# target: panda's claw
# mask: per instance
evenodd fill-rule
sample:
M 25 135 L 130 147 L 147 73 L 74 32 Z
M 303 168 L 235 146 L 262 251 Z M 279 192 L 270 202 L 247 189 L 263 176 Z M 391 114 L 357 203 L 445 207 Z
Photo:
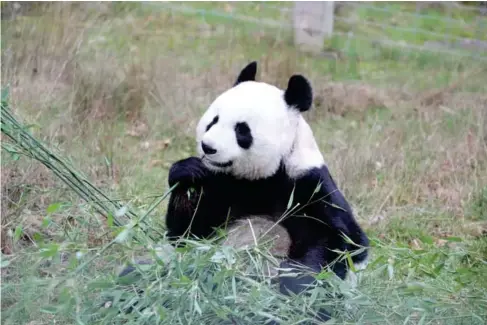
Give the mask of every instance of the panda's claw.
M 201 181 L 204 179 L 208 172 L 207 168 L 205 167 L 200 159 L 196 157 L 192 157 L 178 161 L 171 166 L 168 177 L 168 182 L 170 187 L 174 186 L 176 183 L 180 183 L 182 186 L 186 187 L 194 185 L 200 185 Z
M 130 273 L 131 273 L 137 269 L 133 266 L 128 266 L 124 268 L 118 275 L 118 277 L 122 277 L 129 274 Z

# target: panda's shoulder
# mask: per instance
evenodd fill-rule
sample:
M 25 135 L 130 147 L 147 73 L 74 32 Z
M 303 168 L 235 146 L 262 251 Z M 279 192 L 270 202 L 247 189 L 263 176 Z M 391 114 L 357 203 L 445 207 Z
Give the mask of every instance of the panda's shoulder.
M 321 151 L 316 141 L 315 137 L 311 128 L 302 116 L 299 116 L 296 138 L 290 152 L 284 158 L 284 162 L 288 175 L 292 178 L 296 178 L 304 174 L 317 175 L 320 173 L 327 172 L 322 170 L 325 165 L 325 161 Z
M 329 177 L 330 173 L 328 168 L 326 164 L 322 163 L 310 166 L 306 166 L 306 168 L 301 168 L 285 169 L 285 176 L 290 182 L 294 182 L 321 181 Z

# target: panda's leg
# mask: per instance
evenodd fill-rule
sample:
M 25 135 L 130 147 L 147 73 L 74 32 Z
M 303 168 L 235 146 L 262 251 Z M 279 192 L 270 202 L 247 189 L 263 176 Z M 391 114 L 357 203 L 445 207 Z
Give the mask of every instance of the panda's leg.
M 322 269 L 322 263 L 326 249 L 321 245 L 317 245 L 308 249 L 304 257 L 295 261 L 288 259 L 280 263 L 280 269 L 302 269 L 306 272 L 320 273 Z M 282 270 L 280 270 L 280 276 L 279 280 L 280 284 L 280 293 L 287 295 L 290 293 L 298 295 L 305 291 L 309 288 L 315 286 L 316 280 L 312 275 L 307 274 L 289 277 L 284 274 Z M 316 312 L 316 320 L 320 322 L 325 322 L 331 319 L 331 314 L 326 309 L 322 308 Z
M 339 235 L 328 233 L 325 239 L 320 240 L 313 245 L 308 246 L 304 244 L 305 247 L 300 247 L 296 250 L 306 252 L 298 258 L 288 259 L 282 262 L 280 266 L 281 270 L 279 276 L 281 294 L 300 294 L 314 287 L 317 281 L 311 273 L 320 273 L 324 267 L 329 267 L 341 280 L 354 282 L 354 274 L 350 274 L 346 260 L 338 259 L 339 254 L 333 251 L 345 251 L 347 247 L 346 243 Z M 315 319 L 320 322 L 324 322 L 331 319 L 331 313 L 324 308 L 320 308 L 316 313 Z M 306 274 L 290 277 L 285 274 L 285 269 L 295 269 L 304 271 Z M 354 268 L 359 269 L 363 268 L 362 264 L 356 263 Z
M 286 227 L 290 232 L 294 245 L 295 255 L 300 256 L 295 261 L 315 272 L 320 272 L 322 267 L 330 267 L 339 278 L 345 281 L 348 271 L 348 266 L 346 260 L 336 261 L 339 256 L 339 252 L 353 251 L 357 248 L 347 244 L 343 234 L 362 247 L 368 247 L 368 238 L 356 221 L 350 206 L 333 179 L 327 167 L 323 166 L 319 168 L 315 168 L 298 178 L 295 187 L 300 190 L 294 191 L 294 199 L 304 205 L 299 214 L 315 217 L 314 219 L 290 218 Z M 285 295 L 289 290 L 293 293 L 300 293 L 306 290 L 307 286 L 315 284 L 315 279 L 311 275 L 301 277 L 289 278 L 282 275 L 280 279 L 281 283 L 281 290 Z M 357 264 L 367 259 L 367 250 L 351 258 Z M 283 266 L 287 266 L 293 262 L 283 262 Z

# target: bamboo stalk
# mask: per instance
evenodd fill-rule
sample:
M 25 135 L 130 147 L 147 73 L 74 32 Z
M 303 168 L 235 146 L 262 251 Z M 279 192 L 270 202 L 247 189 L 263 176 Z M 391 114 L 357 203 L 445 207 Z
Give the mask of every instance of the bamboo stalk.
M 2 99 L 1 106 L 1 132 L 11 139 L 12 144 L 2 141 L 2 147 L 8 151 L 27 156 L 41 163 L 54 173 L 61 180 L 99 213 L 105 217 L 111 215 L 116 226 L 123 226 L 127 222 L 123 222 L 116 212 L 121 210 L 124 206 L 117 200 L 112 200 L 104 193 L 90 182 L 88 178 L 74 168 L 66 159 L 55 153 L 28 132 L 26 127 L 17 120 L 12 113 L 6 101 Z M 135 223 L 141 226 L 142 231 L 150 227 L 144 219 L 165 199 L 172 189 L 167 192 L 154 198 L 151 208 L 145 213 L 144 217 L 140 218 L 137 213 L 127 207 L 125 215 L 129 219 L 129 223 Z M 144 231 L 145 239 L 134 237 L 138 241 L 145 244 L 148 240 L 153 243 L 154 239 Z

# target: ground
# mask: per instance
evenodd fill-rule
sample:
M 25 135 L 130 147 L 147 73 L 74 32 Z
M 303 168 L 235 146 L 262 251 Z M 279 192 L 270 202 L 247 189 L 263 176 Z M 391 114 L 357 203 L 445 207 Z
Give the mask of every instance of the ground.
M 446 46 L 439 34 L 487 41 L 487 20 L 472 5 L 465 11 L 444 5 L 417 7 L 412 3 L 383 4 L 378 10 L 372 4 L 356 7 L 344 6 L 337 12 L 336 35 L 327 41 L 324 55 L 303 54 L 293 47 L 288 28 L 264 27 L 258 19 L 266 18 L 289 23 L 289 3 L 248 3 L 69 4 L 31 5 L 14 18 L 2 15 L 2 98 L 8 94 L 8 103 L 17 118 L 37 137 L 111 198 L 144 216 L 154 199 L 168 191 L 167 174 L 170 163 L 195 153 L 194 129 L 198 118 L 217 94 L 231 85 L 240 69 L 252 60 L 259 60 L 259 79 L 284 87 L 291 73 L 303 73 L 311 80 L 315 91 L 314 109 L 306 115 L 330 168 L 372 241 L 372 262 L 363 273 L 358 291 L 335 283 L 330 291 L 342 293 L 349 307 L 338 315 L 336 323 L 439 324 L 485 324 L 487 299 L 487 85 L 486 56 L 480 47 L 472 52 L 477 58 L 394 47 L 369 40 L 387 38 L 410 45 Z M 220 316 L 237 325 L 237 319 L 272 315 L 290 323 L 303 319 L 301 311 L 313 306 L 329 304 L 341 309 L 340 299 L 323 298 L 323 289 L 317 288 L 310 297 L 281 298 L 270 286 L 249 276 L 262 270 L 262 250 L 237 256 L 211 243 L 193 243 L 168 265 L 160 264 L 146 270 L 146 278 L 133 280 L 149 288 L 138 303 L 150 306 L 145 312 L 115 317 L 122 302 L 105 303 L 104 296 L 135 300 L 135 292 L 114 283 L 115 270 L 140 249 L 133 236 L 146 237 L 115 225 L 119 215 L 99 215 L 45 165 L 2 146 L 2 186 L 2 321 L 7 324 L 119 323 L 121 318 L 138 324 L 158 318 L 160 324 L 215 323 Z M 153 238 L 164 232 L 165 200 L 144 219 Z M 255 22 L 235 19 L 245 16 L 258 18 Z M 180 11 L 181 6 L 205 11 Z M 11 143 L 2 132 L 2 144 Z M 416 27 L 430 33 L 410 32 Z M 330 279 L 324 271 L 319 278 Z M 462 55 L 471 53 L 461 47 Z M 383 24 L 396 27 L 385 30 Z

